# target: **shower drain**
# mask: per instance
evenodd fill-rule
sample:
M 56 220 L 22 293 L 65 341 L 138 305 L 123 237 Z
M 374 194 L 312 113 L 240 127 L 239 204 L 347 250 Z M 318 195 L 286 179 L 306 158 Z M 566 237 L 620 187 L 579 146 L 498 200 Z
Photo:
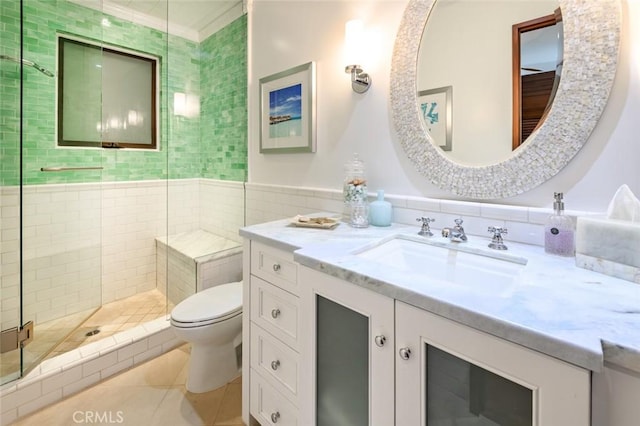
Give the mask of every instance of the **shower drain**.
M 92 330 L 86 333 L 85 336 L 88 337 L 98 334 L 100 331 L 99 329 L 96 329 Z

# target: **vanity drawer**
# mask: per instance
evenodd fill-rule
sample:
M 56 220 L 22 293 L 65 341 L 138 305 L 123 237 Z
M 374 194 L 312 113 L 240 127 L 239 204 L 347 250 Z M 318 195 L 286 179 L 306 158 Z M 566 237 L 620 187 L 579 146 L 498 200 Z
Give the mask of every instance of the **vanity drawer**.
M 254 241 L 251 242 L 251 273 L 280 287 L 294 294 L 298 295 L 297 276 L 297 265 L 293 260 L 293 254 L 288 252 L 273 248 Z
M 298 339 L 300 334 L 299 311 L 299 298 L 255 276 L 251 276 L 251 320 L 297 351 L 299 344 Z
M 296 406 L 290 402 L 254 370 L 252 368 L 250 379 L 251 379 L 250 400 L 250 412 L 262 426 L 276 425 L 293 426 L 298 424 L 298 412 Z
M 255 324 L 251 324 L 251 367 L 261 374 L 277 388 L 282 388 L 282 393 L 286 395 L 293 403 L 297 404 L 299 372 L 298 360 L 299 356 L 292 349 L 280 342 L 267 332 Z

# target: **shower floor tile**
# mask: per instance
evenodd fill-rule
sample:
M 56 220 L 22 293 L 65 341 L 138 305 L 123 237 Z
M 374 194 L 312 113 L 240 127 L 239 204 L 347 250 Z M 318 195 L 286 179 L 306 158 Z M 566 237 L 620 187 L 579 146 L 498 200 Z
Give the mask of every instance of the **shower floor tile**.
M 45 359 L 51 358 L 88 343 L 93 342 L 152 320 L 164 315 L 172 309 L 173 305 L 168 303 L 164 294 L 155 289 L 103 305 L 96 310 L 89 310 L 57 319 L 34 325 L 34 340 L 24 348 L 24 365 L 28 367 Z M 0 374 L 3 377 L 20 369 L 19 349 L 0 355 Z M 98 328 L 99 333 L 86 335 Z M 143 308 L 143 313 L 139 312 Z
M 239 378 L 218 389 L 203 394 L 192 394 L 185 389 L 189 354 L 189 345 L 184 345 L 176 349 L 135 367 L 35 413 L 16 422 L 16 426 L 46 425 L 51 426 L 63 426 L 80 423 L 89 423 L 86 416 L 94 416 L 98 413 L 111 416 L 110 422 L 131 425 L 160 425 L 183 426 L 197 425 L 228 426 L 241 426 L 241 379 Z
M 148 291 L 103 305 L 74 332 L 49 354 L 47 358 L 55 356 L 86 344 L 112 335 L 165 315 L 173 306 L 167 302 L 165 295 L 156 289 Z M 148 312 L 144 315 L 137 313 L 141 306 L 145 306 Z M 98 334 L 86 335 L 93 330 L 99 330 Z M 153 314 L 147 313 L 151 311 L 155 312 Z

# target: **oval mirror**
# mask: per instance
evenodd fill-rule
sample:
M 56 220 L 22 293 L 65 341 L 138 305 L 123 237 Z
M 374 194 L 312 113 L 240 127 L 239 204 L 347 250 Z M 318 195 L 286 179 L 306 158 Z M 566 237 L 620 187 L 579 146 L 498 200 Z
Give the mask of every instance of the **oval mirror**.
M 454 20 L 461 19 L 460 11 L 444 21 L 450 32 L 441 40 L 429 38 L 431 23 L 437 24 L 433 0 L 410 0 L 403 17 L 394 49 L 391 74 L 391 98 L 393 119 L 404 151 L 420 172 L 437 186 L 461 196 L 479 199 L 493 199 L 513 196 L 533 188 L 557 174 L 575 155 L 586 141 L 602 113 L 611 89 L 616 69 L 620 27 L 620 0 L 584 0 L 579 2 L 562 0 L 552 6 L 546 1 L 517 2 L 469 0 L 458 1 L 437 0 L 438 8 L 443 10 L 458 4 L 467 9 L 475 9 L 474 18 L 481 16 L 483 32 L 505 34 L 506 41 L 501 42 L 501 56 L 490 55 L 496 40 L 490 45 L 483 42 L 477 30 L 471 32 L 474 38 L 464 42 L 478 52 L 474 57 L 468 52 L 463 60 L 452 58 L 457 50 L 455 41 L 463 37 Z M 524 143 L 513 151 L 511 108 L 504 111 L 498 121 L 487 119 L 498 110 L 496 105 L 501 102 L 512 108 L 511 80 L 512 66 L 511 49 L 513 25 L 534 19 L 535 15 L 514 16 L 501 24 L 486 23 L 487 16 L 502 15 L 505 9 L 488 9 L 489 5 L 506 5 L 511 3 L 524 10 L 527 3 L 546 4 L 545 15 L 552 13 L 560 5 L 564 36 L 561 78 L 555 90 L 555 97 Z M 454 64 L 459 72 L 482 73 L 492 64 L 502 62 L 508 85 L 507 91 L 489 90 L 494 96 L 481 92 L 490 85 L 476 82 L 468 84 L 461 80 L 435 80 L 424 83 L 437 75 L 439 63 Z M 491 153 L 479 162 L 453 156 L 447 152 L 447 137 L 453 150 L 457 143 L 471 145 L 478 152 L 495 145 L 501 145 L 501 154 Z M 420 64 L 421 45 L 442 44 L 441 52 Z M 457 104 L 471 111 L 467 114 L 476 118 L 475 122 L 458 124 Z M 436 126 L 429 120 L 434 118 L 433 102 L 441 106 Z M 465 85 L 472 95 L 463 98 Z M 498 135 L 504 135 L 498 143 Z M 475 160 L 481 156 L 471 155 Z

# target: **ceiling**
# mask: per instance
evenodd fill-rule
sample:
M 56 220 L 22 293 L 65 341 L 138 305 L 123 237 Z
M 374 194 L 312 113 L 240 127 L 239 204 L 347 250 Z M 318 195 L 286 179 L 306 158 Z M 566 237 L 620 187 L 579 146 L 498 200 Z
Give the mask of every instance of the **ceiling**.
M 69 0 L 75 3 L 98 10 L 117 17 L 161 30 L 166 30 L 170 33 L 196 41 L 202 41 L 243 14 L 243 0 Z

